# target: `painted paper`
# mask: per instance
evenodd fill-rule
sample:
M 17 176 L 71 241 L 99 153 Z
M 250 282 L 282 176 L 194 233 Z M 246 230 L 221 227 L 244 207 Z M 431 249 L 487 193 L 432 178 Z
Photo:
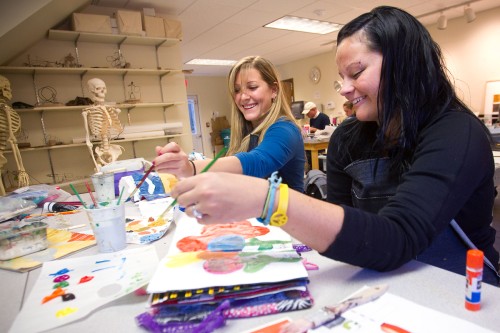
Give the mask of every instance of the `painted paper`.
M 307 278 L 307 272 L 301 262 L 301 258 L 293 248 L 291 237 L 279 228 L 270 226 L 264 226 L 256 221 L 241 221 L 230 224 L 210 225 L 200 225 L 193 219 L 183 219 L 177 225 L 172 245 L 166 257 L 162 259 L 147 289 L 148 293 L 160 293 L 169 291 L 207 288 L 215 286 L 221 287 L 226 286 L 277 282 L 303 278 Z M 233 240 L 239 237 L 244 239 L 244 247 L 238 250 L 213 252 L 207 250 L 213 242 L 217 242 L 222 237 Z
M 10 331 L 28 333 L 48 330 L 82 318 L 101 306 L 134 291 L 148 283 L 158 264 L 158 259 L 155 248 L 150 246 L 110 253 L 102 253 L 91 256 L 53 261 L 44 263 L 41 269 L 40 275 L 12 326 Z

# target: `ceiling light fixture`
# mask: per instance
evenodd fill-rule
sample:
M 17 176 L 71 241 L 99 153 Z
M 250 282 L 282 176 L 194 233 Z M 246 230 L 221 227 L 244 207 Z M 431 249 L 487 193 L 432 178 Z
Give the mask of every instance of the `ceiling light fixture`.
M 437 28 L 441 30 L 445 30 L 447 27 L 447 19 L 446 14 L 445 16 L 443 12 L 442 11 L 438 19 L 437 24 Z
M 469 0 L 450 6 L 433 11 L 429 12 L 416 16 L 417 20 L 418 19 L 425 17 L 438 13 L 440 13 L 437 24 L 439 29 L 443 30 L 446 29 L 447 23 L 447 17 L 443 13 L 447 10 L 464 6 L 464 16 L 468 24 L 473 21 L 474 21 L 476 17 L 474 9 L 470 7 L 471 3 L 478 2 L 482 0 Z
M 230 60 L 210 59 L 193 59 L 189 61 L 184 64 L 193 65 L 201 65 L 220 66 L 232 66 L 238 61 L 234 60 Z
M 472 7 L 470 7 L 470 3 L 465 7 L 464 8 L 464 13 L 467 23 L 470 23 L 476 19 L 476 16 L 474 11 Z
M 288 30 L 311 33 L 320 34 L 327 34 L 339 30 L 342 26 L 342 25 L 330 22 L 304 18 L 292 16 L 285 16 L 283 17 L 264 26 L 264 27 L 277 29 Z

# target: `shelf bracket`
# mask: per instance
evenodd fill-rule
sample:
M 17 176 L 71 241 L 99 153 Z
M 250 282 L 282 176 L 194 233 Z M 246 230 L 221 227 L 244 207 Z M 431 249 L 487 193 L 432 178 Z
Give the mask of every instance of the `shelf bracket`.
M 78 34 L 76 38 L 75 37 L 74 45 L 76 57 L 76 61 L 78 66 L 79 67 L 83 66 L 80 63 L 79 53 L 78 48 L 78 44 L 81 34 Z
M 34 70 L 32 74 L 32 81 L 33 85 L 34 93 L 36 100 L 36 105 L 40 105 L 40 99 L 38 93 L 38 88 L 36 82 L 36 70 Z

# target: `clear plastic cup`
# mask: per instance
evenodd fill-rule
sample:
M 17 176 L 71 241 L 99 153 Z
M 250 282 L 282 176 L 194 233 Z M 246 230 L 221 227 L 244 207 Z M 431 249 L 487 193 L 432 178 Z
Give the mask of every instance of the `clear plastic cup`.
M 116 199 L 108 206 L 100 208 L 90 209 L 85 209 L 95 236 L 99 252 L 105 253 L 118 251 L 124 249 L 126 246 L 125 205 L 123 204 L 116 206 Z
M 100 203 L 107 202 L 111 202 L 115 199 L 114 178 L 114 173 L 106 173 L 98 172 L 100 173 L 92 174 L 91 178 L 96 196 L 96 200 Z

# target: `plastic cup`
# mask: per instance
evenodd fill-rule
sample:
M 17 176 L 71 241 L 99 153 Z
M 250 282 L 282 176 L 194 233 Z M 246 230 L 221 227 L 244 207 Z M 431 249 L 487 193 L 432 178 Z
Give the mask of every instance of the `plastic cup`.
M 124 249 L 126 245 L 125 208 L 124 203 L 116 207 L 116 199 L 109 206 L 93 209 L 85 209 L 95 236 L 99 252 L 104 253 L 115 252 Z
M 106 173 L 98 172 L 100 173 L 92 174 L 91 178 L 96 196 L 96 200 L 100 203 L 105 202 L 111 202 L 115 199 L 114 180 L 114 173 Z

